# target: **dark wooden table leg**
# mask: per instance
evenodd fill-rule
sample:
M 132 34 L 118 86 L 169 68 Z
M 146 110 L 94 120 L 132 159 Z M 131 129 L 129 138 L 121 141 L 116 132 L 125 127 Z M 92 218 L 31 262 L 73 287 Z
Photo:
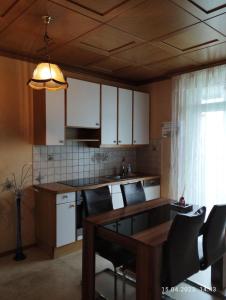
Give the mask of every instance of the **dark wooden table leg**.
M 84 221 L 83 232 L 83 248 L 82 269 L 82 300 L 94 300 L 95 298 L 95 241 L 94 243 L 95 235 L 95 226 L 91 223 Z
M 162 295 L 161 286 L 161 246 L 152 247 L 145 245 L 140 244 L 138 247 L 136 261 L 136 300 L 161 300 L 161 293 Z
M 211 280 L 212 286 L 218 288 L 216 289 L 222 290 L 226 288 L 226 253 L 223 257 L 214 264 L 211 267 Z

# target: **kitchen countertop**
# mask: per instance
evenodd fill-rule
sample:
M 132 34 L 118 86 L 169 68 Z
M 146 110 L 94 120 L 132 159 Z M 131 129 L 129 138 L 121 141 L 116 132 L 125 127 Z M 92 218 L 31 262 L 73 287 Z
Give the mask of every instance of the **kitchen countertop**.
M 58 182 L 35 185 L 34 186 L 35 189 L 41 190 L 57 194 L 64 193 L 79 191 L 86 189 L 94 189 L 100 187 L 102 187 L 108 185 L 112 185 L 130 183 L 135 182 L 139 180 L 143 180 L 160 179 L 160 176 L 156 175 L 146 174 L 141 173 L 137 173 L 131 177 L 118 179 L 106 178 L 107 177 L 103 176 L 100 178 L 105 181 L 104 182 L 96 184 L 80 186 L 76 187 L 69 186 Z

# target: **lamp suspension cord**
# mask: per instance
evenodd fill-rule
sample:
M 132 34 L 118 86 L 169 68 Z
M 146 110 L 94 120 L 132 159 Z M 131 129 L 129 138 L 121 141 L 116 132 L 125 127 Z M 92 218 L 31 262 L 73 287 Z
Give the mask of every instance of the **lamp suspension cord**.
M 50 38 L 49 38 L 47 30 L 48 24 L 49 23 L 45 22 L 45 31 L 44 38 L 46 57 L 49 63 L 50 59 L 49 50 L 49 42 Z
M 44 18 L 43 16 L 45 27 L 44 40 L 45 46 L 46 58 L 49 65 L 49 69 L 51 77 L 52 79 L 53 75 L 52 77 L 52 72 L 50 62 L 49 47 L 50 37 L 48 35 L 48 26 L 52 19 L 50 16 L 45 16 Z

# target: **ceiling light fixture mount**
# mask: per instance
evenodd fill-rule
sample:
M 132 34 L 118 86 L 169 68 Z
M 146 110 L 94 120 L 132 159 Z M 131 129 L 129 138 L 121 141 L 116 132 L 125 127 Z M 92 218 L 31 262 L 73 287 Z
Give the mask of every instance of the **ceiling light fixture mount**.
M 39 90 L 44 89 L 52 91 L 54 91 L 62 89 L 67 89 L 68 85 L 68 84 L 65 79 L 61 70 L 58 65 L 50 63 L 49 46 L 51 39 L 48 35 L 48 31 L 47 30 L 50 23 L 54 18 L 50 16 L 46 15 L 48 16 L 43 16 L 42 19 L 45 25 L 45 31 L 43 39 L 44 39 L 46 54 L 46 62 L 42 62 L 37 65 L 33 73 L 33 75 L 31 79 L 27 83 L 31 88 Z

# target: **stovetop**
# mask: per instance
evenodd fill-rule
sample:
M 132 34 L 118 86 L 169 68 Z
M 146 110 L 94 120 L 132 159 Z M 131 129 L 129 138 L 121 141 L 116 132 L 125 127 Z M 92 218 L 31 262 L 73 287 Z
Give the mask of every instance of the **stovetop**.
M 84 186 L 97 184 L 106 183 L 106 182 L 107 181 L 102 178 L 98 177 L 93 177 L 89 178 L 84 178 L 69 180 L 57 182 L 59 183 L 70 186 L 75 187 L 79 187 Z

